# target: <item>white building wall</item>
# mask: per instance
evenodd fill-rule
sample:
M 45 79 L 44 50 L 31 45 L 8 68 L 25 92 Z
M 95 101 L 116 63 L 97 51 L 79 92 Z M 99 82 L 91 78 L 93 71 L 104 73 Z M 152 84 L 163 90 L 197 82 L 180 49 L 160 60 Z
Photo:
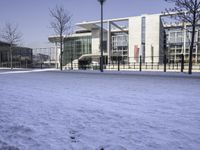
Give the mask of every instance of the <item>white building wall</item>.
M 60 68 L 60 44 L 57 42 L 54 43 L 54 44 L 56 52 L 55 56 L 56 54 L 55 59 L 55 66 L 56 68 Z
M 92 54 L 98 54 L 100 51 L 100 31 L 97 27 L 96 29 L 92 29 Z
M 160 15 L 159 14 L 155 14 L 153 15 L 145 15 L 127 18 L 129 19 L 129 26 L 128 30 L 129 34 L 129 50 L 128 54 L 130 63 L 131 62 L 139 62 L 139 56 L 142 55 L 142 40 L 141 38 L 142 34 L 141 30 L 142 26 L 142 17 L 145 17 L 145 58 L 146 56 L 145 62 L 152 62 L 152 56 L 154 57 L 153 61 L 155 62 L 159 62 L 159 57 L 162 53 L 163 47 L 163 28 L 161 25 Z M 92 36 L 92 54 L 100 54 L 100 29 L 98 26 L 97 28 L 93 28 L 89 34 Z M 108 34 L 106 30 L 104 30 L 104 41 L 108 40 Z M 73 36 L 82 36 L 85 34 L 81 33 L 80 34 L 76 34 Z
M 153 59 L 154 62 L 159 62 L 159 57 L 156 56 L 160 56 L 160 41 L 162 41 L 161 36 L 160 19 L 160 15 L 146 15 L 146 30 L 145 47 L 145 53 L 146 57 L 149 57 L 144 61 L 149 62 L 153 61 L 152 60 L 152 54 L 154 58 Z
M 100 42 L 101 38 L 100 40 L 101 33 L 99 32 L 101 32 L 100 28 L 95 28 L 97 29 L 92 29 L 92 54 L 100 54 Z M 108 31 L 104 30 L 103 35 L 103 41 L 107 41 L 107 32 Z
M 129 20 L 129 61 L 132 62 L 137 62 L 137 58 L 135 58 L 139 56 L 134 56 L 135 51 L 134 53 L 136 47 L 138 47 L 140 51 L 141 43 L 141 17 L 139 16 L 135 17 L 131 17 Z
M 76 33 L 72 34 L 64 38 L 70 37 L 68 38 L 77 37 L 90 36 L 91 36 L 91 33 Z

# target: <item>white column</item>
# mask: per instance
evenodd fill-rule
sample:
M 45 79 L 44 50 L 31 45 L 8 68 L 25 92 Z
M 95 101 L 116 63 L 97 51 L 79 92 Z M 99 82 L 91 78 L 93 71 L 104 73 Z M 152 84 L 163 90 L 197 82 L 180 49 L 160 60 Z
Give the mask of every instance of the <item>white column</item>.
M 60 53 L 58 48 L 58 44 L 59 43 L 55 42 L 56 56 L 56 68 L 60 67 L 60 62 L 59 57 L 60 59 Z
M 198 59 L 198 52 L 197 54 L 198 48 L 198 29 L 196 32 L 196 44 L 197 42 L 196 46 L 196 50 L 195 54 L 196 52 L 196 58 L 195 56 L 196 60 L 195 60 L 197 63 Z
M 111 24 L 109 20 L 107 23 L 107 46 L 108 60 L 110 64 L 111 49 Z
M 187 35 L 186 30 L 187 27 L 185 23 L 184 22 L 184 32 L 183 30 L 184 34 L 184 39 L 183 43 L 184 41 L 183 46 L 183 53 L 185 57 L 186 49 L 186 42 L 187 38 L 186 33 Z

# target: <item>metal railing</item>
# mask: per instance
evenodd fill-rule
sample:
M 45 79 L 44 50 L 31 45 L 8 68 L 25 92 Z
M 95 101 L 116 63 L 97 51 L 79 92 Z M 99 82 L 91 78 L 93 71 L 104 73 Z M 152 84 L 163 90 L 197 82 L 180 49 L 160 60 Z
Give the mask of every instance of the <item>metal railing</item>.
M 188 60 L 185 60 L 183 55 L 181 55 L 181 59 L 176 61 L 173 61 L 166 56 L 156 57 L 147 57 L 143 58 L 142 56 L 138 57 L 129 57 L 125 59 L 118 57 L 114 59 L 109 59 L 104 62 L 104 70 L 126 71 L 155 71 L 172 72 L 170 71 L 177 72 L 187 72 L 189 67 L 189 63 Z M 97 62 L 93 63 L 92 61 L 90 64 L 86 64 L 74 63 L 72 62 L 70 63 L 64 67 L 65 69 L 76 70 L 99 70 L 100 68 L 100 64 Z M 193 62 L 192 72 L 200 72 L 200 62 Z
M 165 56 L 157 57 L 141 57 L 143 56 L 137 57 L 124 57 L 116 56 L 109 59 L 105 59 L 104 61 L 104 65 L 103 66 L 104 70 L 126 71 L 159 71 L 168 72 L 172 71 L 177 72 L 188 72 L 189 67 L 189 63 L 187 59 L 184 58 L 184 55 L 181 55 L 181 58 L 177 60 L 173 60 L 169 57 Z M 13 61 L 13 68 L 57 68 L 59 65 L 54 63 L 56 62 L 50 61 L 48 63 L 44 63 L 48 61 L 37 61 L 26 60 L 22 61 Z M 74 63 L 72 59 L 71 62 L 64 66 L 65 69 L 76 70 L 99 70 L 100 68 L 100 64 L 99 62 L 87 61 L 87 63 L 83 63 L 79 62 L 80 63 Z M 194 59 L 192 69 L 193 72 L 200 72 L 200 57 L 199 55 L 198 59 Z M 5 62 L 0 62 L 0 67 L 4 67 L 7 68 L 11 67 L 10 61 L 3 61 Z

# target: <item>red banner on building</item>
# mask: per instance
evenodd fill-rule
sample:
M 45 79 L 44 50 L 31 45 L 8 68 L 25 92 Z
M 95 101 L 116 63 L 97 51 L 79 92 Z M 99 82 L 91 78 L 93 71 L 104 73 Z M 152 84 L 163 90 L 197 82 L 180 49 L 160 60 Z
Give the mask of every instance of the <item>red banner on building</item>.
M 137 45 L 135 45 L 134 48 L 134 59 L 137 63 L 139 59 L 139 49 Z

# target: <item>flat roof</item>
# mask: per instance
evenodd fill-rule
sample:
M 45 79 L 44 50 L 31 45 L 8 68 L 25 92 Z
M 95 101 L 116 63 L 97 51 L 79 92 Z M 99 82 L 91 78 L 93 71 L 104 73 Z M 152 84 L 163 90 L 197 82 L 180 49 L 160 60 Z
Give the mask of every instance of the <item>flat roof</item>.
M 0 41 L 0 44 L 9 45 L 11 45 L 9 43 L 2 41 Z
M 85 29 L 90 30 L 93 28 L 100 28 L 100 26 L 96 25 L 101 23 L 101 21 L 99 20 L 97 21 L 91 21 L 87 22 L 87 21 L 75 24 L 77 25 L 75 26 L 81 27 Z M 128 21 L 130 17 L 126 17 L 124 18 L 119 18 L 111 19 L 107 19 L 103 20 L 103 23 L 106 23 L 110 21 L 113 22 Z

